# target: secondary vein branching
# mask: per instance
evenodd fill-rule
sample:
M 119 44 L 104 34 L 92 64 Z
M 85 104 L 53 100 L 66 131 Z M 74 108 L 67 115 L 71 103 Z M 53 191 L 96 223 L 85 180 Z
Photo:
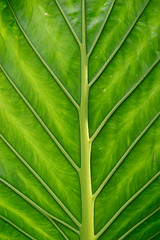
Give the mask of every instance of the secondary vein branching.
M 7 182 L 7 181 L 2 178 L 0 178 L 0 181 L 9 188 L 13 191 L 23 199 L 27 202 L 35 209 L 40 213 L 46 218 L 50 221 L 55 224 L 55 221 L 58 222 L 68 228 L 74 232 L 79 235 L 79 231 L 73 227 L 56 217 L 55 217 L 51 214 L 46 211 L 41 207 L 33 201 L 30 199 L 16 188 L 11 184 Z
M 15 14 L 13 9 L 9 1 L 10 0 L 6 0 L 11 11 L 14 17 L 16 22 L 25 38 L 33 50 L 40 60 L 47 70 L 57 83 L 61 89 L 62 89 L 65 94 L 69 99 L 75 107 L 78 111 L 79 110 L 79 106 L 72 96 L 62 83 L 55 73 L 52 70 L 43 58 L 35 47 L 32 43 L 31 41 L 23 29 L 18 19 Z
M 4 136 L 0 133 L 0 136 L 1 138 L 4 142 L 18 158 L 27 168 L 35 177 L 42 185 L 48 192 L 56 201 L 58 204 L 66 213 L 79 228 L 82 225 L 79 222 L 73 215 L 69 210 L 61 201 L 58 197 L 49 187 L 39 175 L 34 170 L 22 157 L 11 145 Z
M 116 240 L 122 240 L 126 237 L 138 227 L 146 221 L 155 214 L 159 211 L 160 211 L 160 207 L 159 207 L 151 213 L 149 214 L 135 225 L 130 229 L 122 236 L 118 239 Z
M 94 194 L 94 198 L 96 198 L 100 193 L 103 189 L 107 183 L 113 175 L 118 169 L 122 163 L 126 158 L 132 150 L 144 135 L 150 128 L 159 117 L 160 116 L 160 112 L 157 112 L 159 113 L 155 115 L 155 116 L 149 123 L 141 132 L 138 136 L 133 142 L 123 155 L 120 160 L 119 160 L 115 166 L 108 175 L 102 183 Z
M 97 43 L 100 36 L 101 36 L 101 32 L 102 33 L 104 28 L 111 13 L 115 2 L 117 0 L 113 0 L 111 5 L 106 16 L 102 25 L 96 37 L 93 42 L 91 47 L 87 55 L 88 57 L 89 58 L 95 47 Z
M 142 10 L 140 11 L 138 15 L 133 22 L 124 36 L 120 42 L 110 56 L 103 65 L 95 76 L 91 81 L 89 84 L 89 87 L 91 87 L 96 81 L 106 68 L 116 54 L 120 49 L 122 46 L 124 42 L 125 41 L 132 30 L 140 17 L 146 8 L 150 1 L 150 0 L 144 5 L 144 6 Z
M 123 205 L 114 215 L 105 225 L 100 231 L 96 234 L 95 239 L 96 240 L 107 230 L 110 226 L 119 216 L 129 205 L 132 202 L 147 188 L 160 176 L 160 171 L 153 177 L 141 188 L 124 204 Z
M 58 0 L 54 0 L 56 3 L 58 7 L 66 22 L 71 31 L 79 46 L 81 49 L 81 45 L 82 45 L 77 35 L 72 26 L 65 13 L 63 10 L 63 9 L 60 4 Z
M 104 126 L 114 113 L 121 105 L 134 91 L 143 81 L 149 74 L 153 69 L 159 62 L 160 61 L 160 57 L 158 57 L 147 70 L 140 78 L 132 88 L 126 93 L 112 109 L 107 115 L 98 127 L 94 133 L 91 137 L 90 139 L 92 143 L 93 142 Z
M 0 67 L 2 71 L 10 83 L 16 91 L 33 114 L 34 116 L 38 121 L 47 133 L 49 136 L 54 142 L 61 152 L 69 162 L 76 171 L 79 172 L 79 168 L 63 147 L 45 123 L 41 118 L 40 116 L 35 110 L 25 97 L 22 93 L 14 83 L 5 70 L 1 64 L 0 63 Z

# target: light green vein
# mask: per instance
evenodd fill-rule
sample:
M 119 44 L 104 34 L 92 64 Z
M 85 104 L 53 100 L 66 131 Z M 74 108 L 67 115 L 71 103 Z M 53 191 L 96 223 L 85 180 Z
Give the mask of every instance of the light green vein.
M 126 39 L 133 28 L 140 17 L 144 11 L 150 1 L 151 0 L 147 1 L 143 8 L 139 13 L 137 17 L 136 17 L 134 21 L 131 25 L 126 33 L 120 42 L 110 56 L 104 64 L 100 69 L 93 79 L 91 81 L 89 84 L 89 87 L 91 87 L 96 81 L 103 72 L 107 66 L 111 61 L 118 51 L 119 51 L 123 44 Z
M 68 224 L 61 220 L 55 217 L 46 211 L 25 195 L 12 185 L 2 178 L 0 178 L 0 181 L 9 188 L 13 191 L 23 199 L 27 202 L 35 209 L 51 222 L 52 222 L 53 225 L 53 222 L 56 227 L 58 225 L 54 222 L 56 221 L 60 223 L 66 227 L 73 231 L 77 234 L 79 235 L 79 231 L 74 228 Z
M 119 216 L 129 205 L 130 204 L 147 188 L 160 176 L 160 171 L 151 179 L 140 189 L 122 206 L 114 215 L 105 225 L 100 231 L 96 234 L 95 239 L 96 240 L 107 230 L 110 226 Z
M 36 204 L 22 193 L 6 181 L 4 179 L 0 178 L 0 181 L 13 191 L 27 202 L 33 207 L 40 213 L 55 226 L 59 232 L 59 227 L 57 225 L 50 217 L 49 215 L 48 217 L 48 213 Z M 64 238 L 65 235 L 61 230 L 60 228 L 60 232 Z M 67 236 L 65 239 L 68 240 Z
M 16 22 L 24 36 L 29 44 L 40 60 L 46 68 L 51 75 L 55 80 L 60 87 L 72 103 L 78 111 L 79 107 L 79 106 L 72 96 L 62 83 L 58 77 L 56 75 L 51 69 L 44 59 L 43 58 L 38 51 L 34 46 L 25 32 L 22 27 L 18 20 L 10 3 L 9 0 L 6 0 L 11 11 L 16 21 Z
M 106 123 L 110 118 L 113 114 L 120 106 L 134 91 L 149 74 L 158 63 L 160 61 L 160 57 L 158 57 L 154 63 L 153 61 L 153 63 L 149 68 L 141 77 L 133 87 L 126 93 L 112 109 L 107 115 L 96 130 L 92 136 L 91 135 L 90 141 L 93 142 L 102 129 Z
M 22 93 L 17 87 L 9 76 L 4 69 L 0 63 L 0 67 L 2 71 L 10 83 L 22 99 L 24 102 L 28 107 L 38 121 L 50 137 L 54 142 L 65 157 L 76 171 L 79 172 L 79 168 L 72 159 L 63 147 L 56 138 L 44 122 L 40 117 L 35 110 L 24 96 Z
M 4 136 L 0 133 L 0 136 L 1 138 L 4 142 L 18 158 L 27 168 L 35 177 L 49 193 L 56 201 L 59 205 L 66 213 L 79 228 L 82 225 L 79 222 L 68 209 L 62 202 L 58 197 L 49 187 L 44 181 L 34 170 L 21 156 L 11 145 Z
M 57 229 L 66 240 L 70 240 L 69 239 L 66 235 L 59 227 L 54 221 L 51 220 L 53 219 L 49 219 L 49 220 Z
M 54 0 L 58 7 L 66 22 L 73 35 L 77 42 L 80 48 L 81 48 L 81 44 L 82 45 L 78 37 L 71 24 L 63 10 L 60 4 L 57 0 Z
M 101 27 L 96 37 L 93 42 L 91 47 L 87 55 L 88 59 L 89 58 L 98 41 L 99 38 L 104 28 L 111 13 L 115 2 L 117 0 L 113 0 L 109 10 L 107 14 Z
M 125 159 L 129 154 L 135 146 L 140 140 L 153 124 L 158 118 L 160 116 L 160 112 L 157 112 L 159 113 L 155 115 L 155 116 L 143 130 L 133 142 L 127 150 L 123 155 L 120 160 L 119 160 L 115 166 L 108 175 L 102 183 L 97 190 L 93 195 L 94 198 L 96 198 L 103 189 L 107 183 L 110 179 L 120 166 Z
M 6 218 L 1 215 L 0 216 L 1 220 L 2 219 L 10 225 L 20 232 L 26 236 L 30 239 L 34 240 L 38 240 L 34 238 L 23 230 L 12 222 Z
M 152 239 L 160 234 L 160 231 L 156 233 L 146 240 L 151 240 Z
M 135 225 L 128 231 L 122 236 L 119 238 L 118 239 L 118 240 L 122 240 L 126 237 L 138 227 L 147 220 L 160 210 L 160 207 L 158 208 L 154 211 L 148 215 L 140 221 Z

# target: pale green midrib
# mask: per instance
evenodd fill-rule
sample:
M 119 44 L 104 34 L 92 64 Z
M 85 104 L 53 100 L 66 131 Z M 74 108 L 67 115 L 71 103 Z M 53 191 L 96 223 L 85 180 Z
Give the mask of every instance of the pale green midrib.
M 148 181 L 147 182 L 144 186 L 137 191 L 128 201 L 124 204 L 123 205 L 114 215 L 104 226 L 100 231 L 96 234 L 95 239 L 96 240 L 108 229 L 111 225 L 119 216 L 136 198 L 145 190 L 160 176 L 160 170 L 158 173 L 153 176 L 155 177 L 153 177 Z
M 58 7 L 66 22 L 69 28 L 72 33 L 80 48 L 81 48 L 81 43 L 77 35 L 72 26 L 65 13 L 66 12 L 64 12 L 62 7 L 58 1 L 59 0 L 54 0 L 56 3 Z
M 135 225 L 128 231 L 122 236 L 116 240 L 122 240 L 132 232 L 143 223 L 155 214 L 160 210 L 160 207 L 159 207 L 151 213 L 149 214 Z
M 107 176 L 100 186 L 98 188 L 94 194 L 93 193 L 94 198 L 98 198 L 97 197 L 103 189 L 107 183 L 113 175 L 118 169 L 122 163 L 126 158 L 132 150 L 144 135 L 150 128 L 159 117 L 160 116 L 160 112 L 158 112 L 145 128 L 144 128 L 138 136 L 133 142 L 123 155 L 120 159 L 115 166 Z
M 152 239 L 158 235 L 160 234 L 160 231 L 156 233 L 146 240 L 151 240 Z
M 64 156 L 69 162 L 76 171 L 79 172 L 79 168 L 72 158 L 70 156 L 63 147 L 45 123 L 41 118 L 40 116 L 28 101 L 22 93 L 14 83 L 5 70 L 1 64 L 0 63 L 0 67 L 3 73 L 10 83 L 14 89 L 18 94 L 23 101 L 27 106 L 34 116 L 38 121 L 49 136 L 54 142 Z
M 120 49 L 122 46 L 124 42 L 125 41 L 132 30 L 140 17 L 144 11 L 151 0 L 148 0 L 142 9 L 138 14 L 134 21 L 133 22 L 124 36 L 120 42 L 110 56 L 103 65 L 98 72 L 93 78 L 90 82 L 89 85 L 90 88 L 96 81 L 106 68 L 116 54 Z
M 100 28 L 100 29 L 96 37 L 93 41 L 92 45 L 87 55 L 88 59 L 89 58 L 95 47 L 101 34 L 103 31 L 109 17 L 112 11 L 114 4 L 116 0 L 113 0 L 111 5 L 109 9 L 102 25 Z
M 0 182 L 1 182 L 6 186 L 13 191 L 24 200 L 28 203 L 41 214 L 50 221 L 52 221 L 52 225 L 54 223 L 55 225 L 55 221 L 63 225 L 69 229 L 74 232 L 78 235 L 79 235 L 79 231 L 65 222 L 61 220 L 49 213 L 33 201 L 21 192 L 11 184 L 7 182 L 7 181 L 2 178 L 0 178 Z
M 101 123 L 93 134 L 90 139 L 91 139 L 92 143 L 93 142 L 100 132 L 104 126 L 111 117 L 115 111 L 119 108 L 124 101 L 130 96 L 143 81 L 151 72 L 154 68 L 159 62 L 160 61 L 160 57 L 158 57 L 147 70 L 140 78 L 132 88 L 126 93 L 112 109 L 107 115 Z
M 58 197 L 49 187 L 44 181 L 34 170 L 21 156 L 11 145 L 0 132 L 0 136 L 1 138 L 4 142 L 18 158 L 27 168 L 33 175 L 41 184 L 55 200 L 58 204 L 63 210 L 71 219 L 79 228 L 80 224 L 78 220 L 77 220 L 69 210 L 61 201 Z
M 53 78 L 57 83 L 61 89 L 65 94 L 77 110 L 79 109 L 79 105 L 78 104 L 73 97 L 65 87 L 57 76 L 52 70 L 43 58 L 38 51 L 34 46 L 25 32 L 22 27 L 18 20 L 10 3 L 9 0 L 6 0 L 11 11 L 14 17 L 16 22 L 25 38 L 31 47 L 42 63 Z
M 88 81 L 88 59 L 86 49 L 86 42 L 85 9 L 85 0 L 82 0 L 82 36 L 81 59 L 81 102 L 79 112 L 80 137 L 81 147 L 81 168 L 79 173 L 80 179 L 81 192 L 82 210 L 82 224 L 80 228 L 80 240 L 94 240 L 94 201 L 92 193 L 91 178 L 90 159 L 91 147 L 91 143 L 89 139 L 88 113 L 88 96 L 89 92 Z
M 27 237 L 32 240 L 39 240 L 34 238 L 33 237 L 22 229 L 12 222 L 3 216 L 1 214 L 0 217 L 2 219 L 17 230 Z

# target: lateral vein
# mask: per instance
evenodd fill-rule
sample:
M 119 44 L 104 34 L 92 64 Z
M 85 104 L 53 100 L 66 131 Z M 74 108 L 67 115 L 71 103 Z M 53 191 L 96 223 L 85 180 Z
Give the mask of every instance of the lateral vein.
M 60 4 L 58 0 L 54 0 L 58 7 L 66 22 L 69 28 L 72 33 L 80 48 L 81 48 L 81 44 L 82 45 L 77 35 L 72 26 L 65 13 Z
M 149 185 L 155 181 L 160 175 L 160 170 L 158 173 L 153 176 L 155 177 L 153 177 L 141 188 L 127 201 L 126 202 L 114 215 L 105 225 L 100 231 L 96 234 L 95 239 L 96 240 L 107 230 L 110 226 L 119 216 L 129 205 L 130 204 L 147 188 L 149 187 Z
M 57 224 L 53 223 L 55 222 L 46 215 L 48 215 L 47 212 L 40 207 L 27 197 L 17 189 L 10 184 L 8 182 L 1 178 L 0 181 L 4 182 L 2 183 L 4 184 L 13 191 L 27 202 L 33 207 L 40 213 L 48 220 L 57 228 Z M 60 230 L 58 229 L 57 229 L 58 231 Z
M 158 208 L 151 213 L 149 214 L 135 225 L 128 231 L 122 236 L 119 238 L 118 239 L 118 240 L 122 240 L 126 237 L 138 227 L 147 220 L 155 214 L 160 210 L 160 207 Z
M 152 239 L 158 235 L 160 234 L 160 231 L 156 233 L 146 240 L 151 240 Z
M 112 170 L 111 171 L 102 183 L 94 194 L 94 198 L 96 198 L 98 196 L 105 186 L 110 179 L 120 166 L 122 163 L 126 158 L 132 150 L 144 135 L 154 123 L 159 117 L 160 116 L 160 112 L 158 112 L 145 128 L 144 128 L 138 136 L 133 142 L 123 155 Z
M 0 217 L 2 219 L 10 225 L 20 232 L 24 235 L 28 237 L 29 239 L 34 240 L 38 240 L 36 239 L 29 234 L 27 233 L 15 224 L 3 216 L 1 214 Z
M 95 47 L 101 34 L 102 33 L 104 28 L 111 13 L 116 0 L 113 0 L 109 10 L 101 27 L 96 37 L 93 42 L 91 47 L 87 55 L 88 59 L 89 58 Z
M 70 240 L 69 239 L 66 235 L 55 222 L 51 219 L 48 220 L 57 228 L 57 229 L 66 240 Z
M 96 81 L 103 72 L 108 65 L 116 54 L 120 49 L 122 46 L 124 42 L 128 36 L 129 34 L 132 30 L 138 20 L 144 11 L 148 4 L 149 4 L 150 0 L 149 0 L 144 6 L 142 10 L 140 11 L 138 15 L 133 22 L 126 33 L 123 38 L 117 46 L 110 56 L 103 65 L 95 76 L 94 78 L 93 76 L 93 78 L 89 84 L 89 87 L 91 87 Z
M 18 158 L 27 168 L 35 177 L 42 185 L 48 192 L 56 201 L 58 204 L 64 211 L 72 220 L 79 228 L 81 224 L 79 222 L 73 215 L 69 210 L 62 202 L 58 197 L 49 187 L 39 175 L 34 170 L 22 157 L 11 145 L 5 137 L 0 133 L 0 136 L 1 138 L 4 142 L 10 149 Z
M 34 46 L 29 38 L 23 29 L 18 19 L 15 14 L 13 9 L 9 1 L 10 0 L 6 0 L 11 11 L 14 17 L 16 22 L 24 36 L 29 44 L 40 60 L 47 70 L 57 83 L 61 89 L 62 89 L 65 94 L 75 107 L 78 111 L 79 107 L 79 106 L 75 100 L 69 92 L 65 87 L 57 76 L 51 69 L 47 63 Z
M 68 161 L 77 172 L 79 172 L 79 168 L 63 147 L 59 142 L 56 137 L 55 137 L 51 131 L 40 117 L 39 115 L 28 101 L 24 96 L 22 93 L 17 87 L 9 76 L 4 69 L 0 63 L 0 67 L 2 71 L 12 86 L 18 94 L 22 99 L 27 106 L 33 114 L 34 116 L 38 121 L 47 133 L 49 136 L 54 142 L 59 149 Z
M 68 224 L 56 217 L 55 217 L 46 211 L 41 207 L 33 201 L 30 199 L 16 188 L 12 185 L 2 178 L 0 178 L 0 181 L 9 188 L 13 191 L 23 199 L 27 202 L 35 209 L 51 222 L 54 223 L 57 227 L 57 223 L 56 225 L 55 221 L 60 223 L 66 227 L 73 231 L 77 234 L 79 234 L 79 231 L 74 228 Z
M 149 74 L 153 69 L 159 62 L 160 61 L 160 57 L 158 57 L 154 63 L 153 61 L 153 63 L 150 67 L 140 78 L 132 88 L 126 93 L 112 109 L 107 115 L 98 127 L 94 133 L 91 137 L 90 139 L 92 143 L 93 142 L 104 126 L 113 114 L 121 105 L 134 91 L 143 81 Z

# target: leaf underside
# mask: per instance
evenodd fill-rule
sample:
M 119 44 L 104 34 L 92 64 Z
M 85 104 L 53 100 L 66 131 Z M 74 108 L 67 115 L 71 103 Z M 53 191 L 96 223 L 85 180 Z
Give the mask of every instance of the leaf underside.
M 160 240 L 160 79 L 160 0 L 154 0 L 85 0 L 47 0 L 0 0 L 0 7 L 0 240 L 30 239 L 39 240 L 84 240 L 81 236 L 82 212 L 81 201 L 82 197 L 80 173 L 81 169 L 81 137 L 80 118 L 82 77 L 81 51 L 83 43 L 83 29 L 86 33 L 86 57 L 88 61 L 88 81 L 89 95 L 87 105 L 88 111 L 89 140 L 91 144 L 91 156 L 90 160 L 92 193 L 95 200 L 94 209 L 94 239 L 107 240 L 143 240 Z M 82 4 L 85 4 L 85 26 L 83 22 Z

